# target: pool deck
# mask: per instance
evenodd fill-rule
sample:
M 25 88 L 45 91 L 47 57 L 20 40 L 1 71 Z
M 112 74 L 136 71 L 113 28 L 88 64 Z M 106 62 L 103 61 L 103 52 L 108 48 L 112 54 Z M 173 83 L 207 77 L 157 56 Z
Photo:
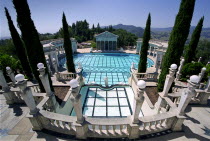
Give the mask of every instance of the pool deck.
M 68 85 L 69 82 L 67 81 L 60 82 L 56 81 L 56 80 L 55 76 L 52 76 L 51 78 L 54 84 L 59 85 Z M 90 53 L 90 48 L 86 48 L 82 49 L 77 49 L 77 52 L 80 53 Z M 147 68 L 147 73 L 154 73 L 156 69 L 154 66 L 155 65 L 151 66 L 153 67 Z M 124 50 L 125 54 L 126 53 L 136 54 L 136 49 L 131 49 L 127 50 Z M 146 82 L 147 84 L 147 86 L 157 86 L 157 83 L 155 82 Z M 154 61 L 155 63 L 155 57 L 148 55 L 147 57 Z M 65 70 L 61 71 L 64 72 L 68 72 Z

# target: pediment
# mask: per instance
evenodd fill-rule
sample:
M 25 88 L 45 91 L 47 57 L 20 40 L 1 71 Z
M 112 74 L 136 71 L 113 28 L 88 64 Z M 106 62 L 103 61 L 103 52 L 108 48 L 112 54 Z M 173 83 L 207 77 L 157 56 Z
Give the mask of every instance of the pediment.
M 104 32 L 99 34 L 94 37 L 99 38 L 114 38 L 112 37 L 118 38 L 118 35 L 116 35 L 110 32 L 106 31 Z

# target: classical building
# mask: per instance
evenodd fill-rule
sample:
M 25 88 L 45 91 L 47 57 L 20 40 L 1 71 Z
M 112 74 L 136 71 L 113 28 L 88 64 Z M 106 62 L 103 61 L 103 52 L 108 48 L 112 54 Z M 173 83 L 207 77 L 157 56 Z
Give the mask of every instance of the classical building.
M 56 39 L 41 41 L 42 45 L 43 45 L 44 51 L 48 51 L 52 48 L 54 48 L 60 51 L 64 51 L 63 43 L 63 39 L 62 38 L 60 39 Z M 77 40 L 74 38 L 70 38 L 72 45 L 72 52 L 75 53 L 77 52 Z
M 109 51 L 113 50 L 116 50 L 117 48 L 117 39 L 119 36 L 114 34 L 107 31 L 104 32 L 95 36 L 96 40 L 96 46 L 97 50 L 111 50 Z

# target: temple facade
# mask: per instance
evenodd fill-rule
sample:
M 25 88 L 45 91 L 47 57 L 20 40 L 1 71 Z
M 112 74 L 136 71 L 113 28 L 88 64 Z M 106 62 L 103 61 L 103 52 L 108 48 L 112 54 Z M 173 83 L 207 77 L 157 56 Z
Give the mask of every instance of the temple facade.
M 116 50 L 117 48 L 117 40 L 119 36 L 114 34 L 107 31 L 104 32 L 95 36 L 96 40 L 96 46 L 97 50 L 111 50 L 109 51 L 113 50 Z

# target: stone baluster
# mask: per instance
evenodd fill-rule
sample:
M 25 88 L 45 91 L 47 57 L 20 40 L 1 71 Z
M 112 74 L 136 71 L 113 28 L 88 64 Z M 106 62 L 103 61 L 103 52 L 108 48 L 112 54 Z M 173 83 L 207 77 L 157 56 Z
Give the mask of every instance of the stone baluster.
M 24 79 L 24 75 L 20 74 L 17 74 L 15 77 L 16 81 L 17 81 L 16 85 L 20 88 L 21 92 L 21 95 L 26 104 L 30 110 L 30 112 L 28 116 L 27 114 L 27 119 L 28 117 L 33 127 L 33 130 L 42 130 L 43 128 L 39 118 L 39 110 L 36 106 L 35 101 L 31 90 L 28 86 L 27 88 L 27 80 Z
M 53 66 L 54 68 L 56 73 L 58 73 L 58 69 L 57 62 L 55 58 L 53 58 Z
M 208 81 L 205 87 L 205 88 L 204 92 L 199 94 L 200 105 L 201 104 L 205 104 L 205 106 L 208 102 L 208 99 L 210 95 L 210 76 L 208 76 Z
M 78 69 L 82 69 L 82 65 L 79 61 L 78 64 Z
M 195 75 L 194 75 L 190 77 L 190 80 L 188 80 L 188 89 L 183 91 L 181 97 L 177 110 L 178 113 L 177 114 L 181 116 L 185 114 L 184 111 L 191 100 L 191 98 L 195 96 L 196 95 L 196 91 L 195 90 L 198 85 L 199 80 L 199 76 Z
M 6 67 L 6 71 L 8 76 L 9 76 L 12 81 L 13 85 L 16 83 L 15 76 L 11 68 L 10 67 Z
M 79 62 L 78 61 L 78 65 L 77 74 L 79 75 L 79 79 L 78 79 L 80 87 L 81 85 L 82 87 L 85 83 L 84 84 L 84 79 L 82 75 L 83 68 L 81 63 Z
M 180 65 L 176 74 L 176 80 L 179 80 L 181 76 L 181 71 L 184 64 L 184 61 L 186 60 L 182 59 L 181 58 Z
M 154 47 L 153 55 L 153 59 L 155 57 L 155 53 L 156 49 Z
M 158 73 L 158 70 L 160 66 L 160 61 L 157 61 L 156 65 L 156 69 L 155 73 Z
M 1 94 L 2 92 L 6 100 L 7 105 L 8 104 L 13 104 L 14 102 L 14 100 L 13 96 L 14 96 L 13 92 L 10 91 L 10 88 L 7 83 L 3 74 L 3 72 L 4 71 L 0 70 L 0 84 L 2 87 L 2 91 L 0 91 Z
M 169 73 L 166 77 L 164 85 L 163 92 L 160 93 L 159 95 L 160 95 L 157 102 L 155 104 L 156 109 L 157 107 L 157 111 L 159 114 L 161 107 L 167 106 L 164 104 L 166 104 L 163 99 L 162 97 L 164 97 L 168 96 L 168 92 L 175 78 L 174 75 L 176 71 L 177 67 L 177 66 L 176 64 L 172 64 L 169 69 Z
M 206 71 L 206 68 L 204 66 L 201 70 L 201 73 L 199 73 L 199 79 L 198 83 L 200 83 L 202 79 L 203 78 Z
M 46 92 L 46 96 L 49 97 L 49 101 L 48 106 L 49 104 L 50 111 L 55 111 L 55 105 L 57 104 L 56 101 L 55 96 L 51 89 L 51 86 L 50 86 L 48 74 L 45 72 L 45 68 L 43 63 L 38 63 L 37 65 L 39 73 L 40 73 L 39 77 L 43 85 Z
M 132 62 L 131 69 L 135 69 L 135 64 L 136 63 Z
M 54 52 L 54 56 L 57 66 L 58 68 L 59 66 L 58 56 L 55 50 Z
M 75 113 L 76 113 L 77 120 L 75 124 L 76 130 L 76 135 L 78 138 L 82 138 L 85 139 L 87 137 L 86 132 L 87 134 L 88 126 L 86 125 L 84 125 L 84 120 L 85 120 L 83 115 L 82 112 L 81 98 L 81 94 L 79 94 L 80 86 L 79 88 L 78 81 L 76 79 L 72 79 L 69 84 L 70 84 L 71 88 L 70 87 L 71 91 L 71 94 L 70 99 L 73 105 Z
M 133 73 L 135 72 L 135 64 L 136 63 L 132 62 L 130 70 L 132 74 Z
M 206 85 L 206 89 L 204 89 L 208 92 L 210 92 L 210 76 L 208 76 L 208 81 Z
M 50 66 L 49 61 L 46 61 L 46 62 L 48 69 L 50 75 L 52 75 L 52 72 Z
M 105 77 L 104 80 L 105 82 L 105 86 L 108 87 L 108 77 Z
M 139 136 L 139 115 L 142 105 L 144 101 L 144 96 L 143 96 L 146 86 L 146 82 L 142 80 L 139 80 L 137 83 L 138 88 L 137 90 L 137 94 L 135 94 L 134 101 L 133 112 L 132 119 L 132 123 L 130 124 L 129 139 L 131 139 L 138 138 Z

